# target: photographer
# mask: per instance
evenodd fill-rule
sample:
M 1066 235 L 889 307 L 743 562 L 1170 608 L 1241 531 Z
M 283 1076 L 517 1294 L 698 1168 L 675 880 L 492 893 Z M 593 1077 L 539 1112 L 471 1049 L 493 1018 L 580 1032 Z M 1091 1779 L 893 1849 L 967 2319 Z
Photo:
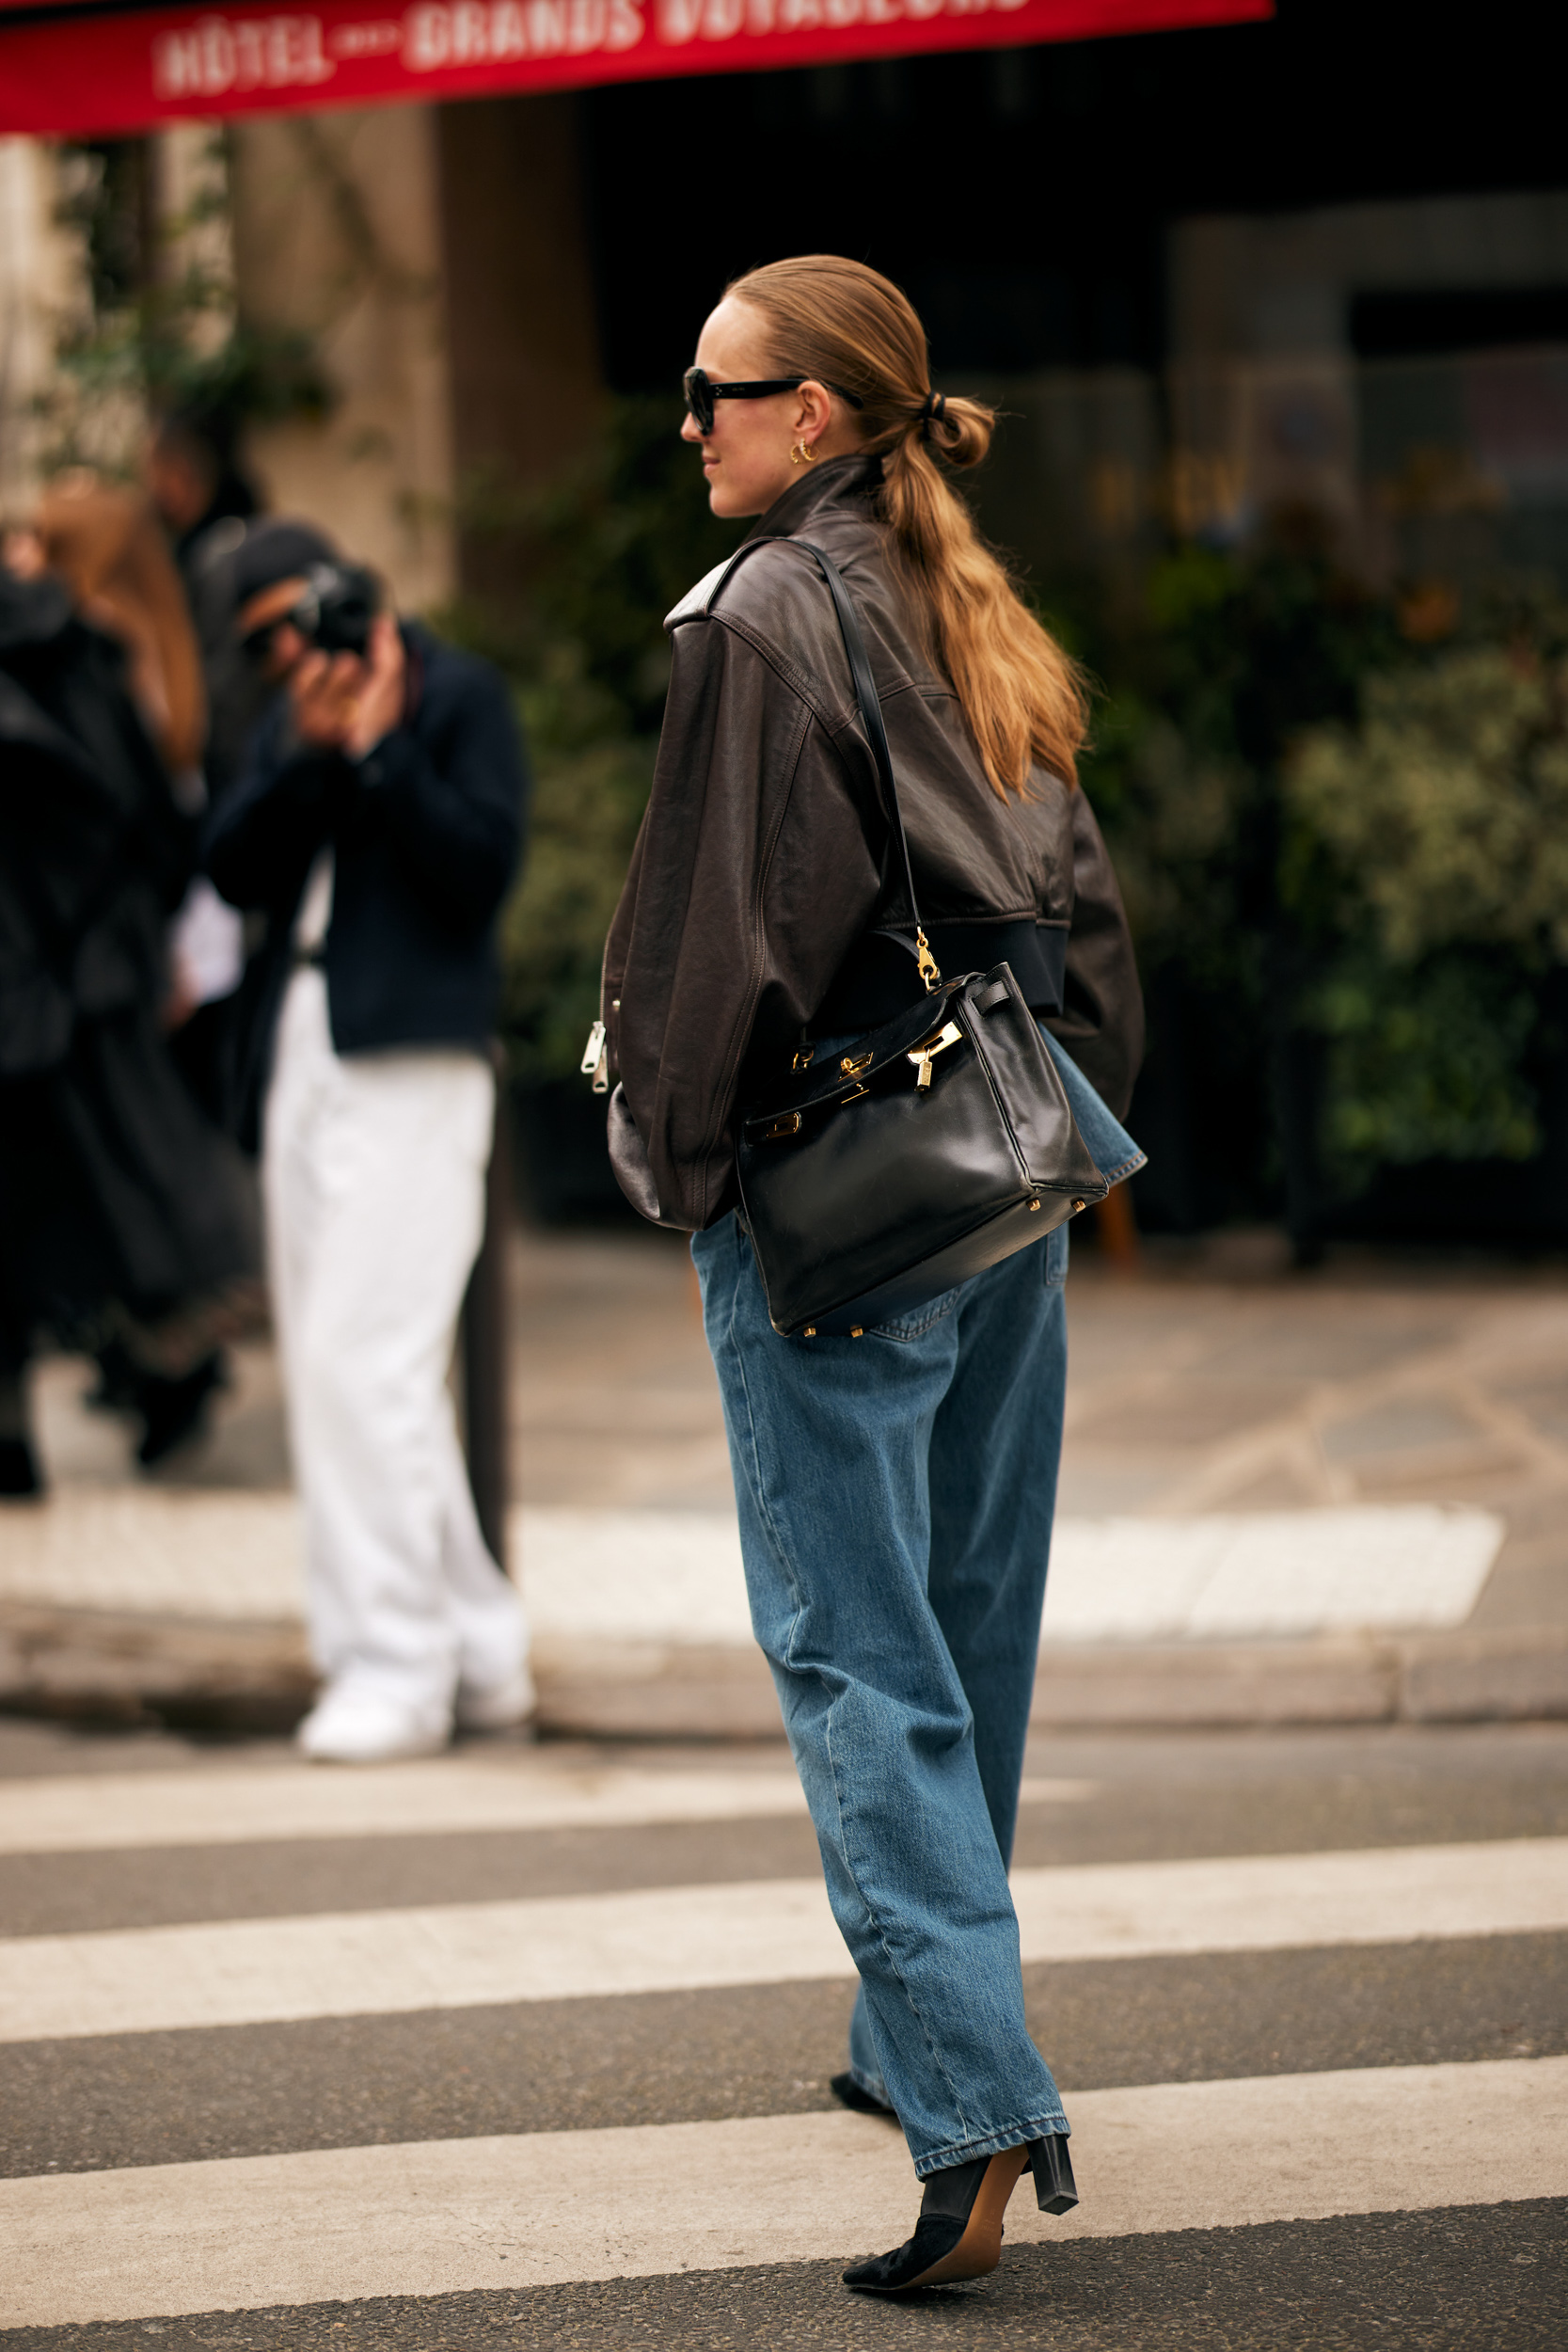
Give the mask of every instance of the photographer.
M 299 1734 L 306 1754 L 321 1760 L 372 1761 L 438 1750 L 453 1726 L 499 1728 L 526 1720 L 533 1702 L 519 1599 L 483 1548 L 445 1386 L 463 1293 L 480 1243 L 496 1089 L 488 1052 L 499 982 L 494 923 L 518 857 L 527 788 L 521 749 L 503 681 L 486 665 L 378 608 L 375 582 L 305 525 L 268 522 L 250 533 L 236 558 L 236 637 L 276 692 L 251 739 L 245 767 L 210 822 L 206 864 L 222 896 L 267 923 L 248 983 L 253 1029 L 248 1057 L 261 1110 L 263 1185 L 274 1295 L 306 1534 L 311 1636 L 326 1686 Z

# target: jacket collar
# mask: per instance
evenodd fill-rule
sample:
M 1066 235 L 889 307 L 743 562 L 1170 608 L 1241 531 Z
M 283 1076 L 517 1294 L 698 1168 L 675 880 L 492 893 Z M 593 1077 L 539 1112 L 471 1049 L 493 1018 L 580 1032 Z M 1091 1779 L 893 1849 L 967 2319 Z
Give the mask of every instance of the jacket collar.
M 795 535 L 827 507 L 851 501 L 868 503 L 882 480 L 880 458 L 854 453 L 811 465 L 800 481 L 794 482 L 747 532 L 744 544 L 755 538 Z
M 793 484 L 752 527 L 741 543 L 742 547 L 761 538 L 797 535 L 831 507 L 857 505 L 867 509 L 882 476 L 880 459 L 853 453 L 819 463 L 801 480 Z M 705 612 L 710 600 L 736 557 L 725 557 L 691 587 L 664 618 L 666 631 Z

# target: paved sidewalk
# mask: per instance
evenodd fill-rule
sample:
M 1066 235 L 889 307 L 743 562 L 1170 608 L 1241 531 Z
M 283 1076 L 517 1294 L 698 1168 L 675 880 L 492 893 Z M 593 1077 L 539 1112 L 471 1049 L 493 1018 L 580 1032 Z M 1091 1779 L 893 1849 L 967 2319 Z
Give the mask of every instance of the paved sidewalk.
M 1148 1248 L 1138 1277 L 1117 1276 L 1082 1250 L 1069 1288 L 1072 1358 L 1061 1513 L 1036 1713 L 1051 1723 L 1345 1721 L 1568 1713 L 1568 1272 L 1452 1260 L 1415 1263 L 1343 1252 L 1307 1278 L 1288 1273 L 1277 1237 L 1261 1232 Z M 620 1234 L 521 1237 L 515 1261 L 514 1559 L 537 1623 L 544 1721 L 552 1729 L 636 1733 L 770 1732 L 778 1723 L 769 1682 L 746 1636 L 723 1434 L 687 1255 L 672 1238 Z M 38 1421 L 55 1487 L 49 1504 L 0 1514 L 0 1695 L 18 1705 L 151 1709 L 171 1719 L 275 1722 L 299 1710 L 309 1685 L 298 1622 L 297 1546 L 276 1368 L 268 1350 L 244 1351 L 210 1438 L 153 1481 L 131 1479 L 123 1430 L 82 1408 L 83 1366 L 55 1360 L 38 1378 Z

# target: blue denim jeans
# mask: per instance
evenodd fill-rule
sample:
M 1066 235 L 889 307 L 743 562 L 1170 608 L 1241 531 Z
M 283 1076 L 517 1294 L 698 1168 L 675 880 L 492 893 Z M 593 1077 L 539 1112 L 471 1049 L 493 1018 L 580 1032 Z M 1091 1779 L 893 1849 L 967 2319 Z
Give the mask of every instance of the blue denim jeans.
M 772 1330 L 751 1244 L 733 1215 L 692 1239 L 707 1332 L 724 1404 L 753 1630 L 769 1662 L 822 1856 L 831 1905 L 862 1979 L 849 2042 L 854 2079 L 897 2112 L 919 2176 L 1068 2128 L 1056 2085 L 1025 2029 L 1018 1931 L 1006 1878 L 1035 1674 L 1059 1456 L 1065 1384 L 1067 1228 L 862 1339 L 782 1339 Z M 1073 1070 L 1073 1110 L 1101 1169 L 1137 1162 L 1136 1149 Z

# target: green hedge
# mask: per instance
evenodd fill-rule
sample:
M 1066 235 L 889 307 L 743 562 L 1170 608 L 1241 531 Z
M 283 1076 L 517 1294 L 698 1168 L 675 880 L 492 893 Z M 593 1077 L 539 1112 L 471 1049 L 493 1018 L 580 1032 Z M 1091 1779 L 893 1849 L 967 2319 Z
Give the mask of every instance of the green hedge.
M 680 408 L 663 400 L 623 400 L 611 405 L 601 444 L 589 460 L 542 499 L 497 503 L 499 522 L 522 566 L 527 595 L 511 612 L 465 606 L 442 617 L 448 631 L 499 660 L 514 676 L 535 775 L 530 859 L 504 915 L 504 1033 L 514 1076 L 524 1084 L 567 1075 L 578 1069 L 587 1030 L 596 1014 L 601 949 L 650 788 L 670 663 L 662 617 L 689 588 L 739 542 L 740 527 L 713 521 L 696 453 L 679 441 Z

